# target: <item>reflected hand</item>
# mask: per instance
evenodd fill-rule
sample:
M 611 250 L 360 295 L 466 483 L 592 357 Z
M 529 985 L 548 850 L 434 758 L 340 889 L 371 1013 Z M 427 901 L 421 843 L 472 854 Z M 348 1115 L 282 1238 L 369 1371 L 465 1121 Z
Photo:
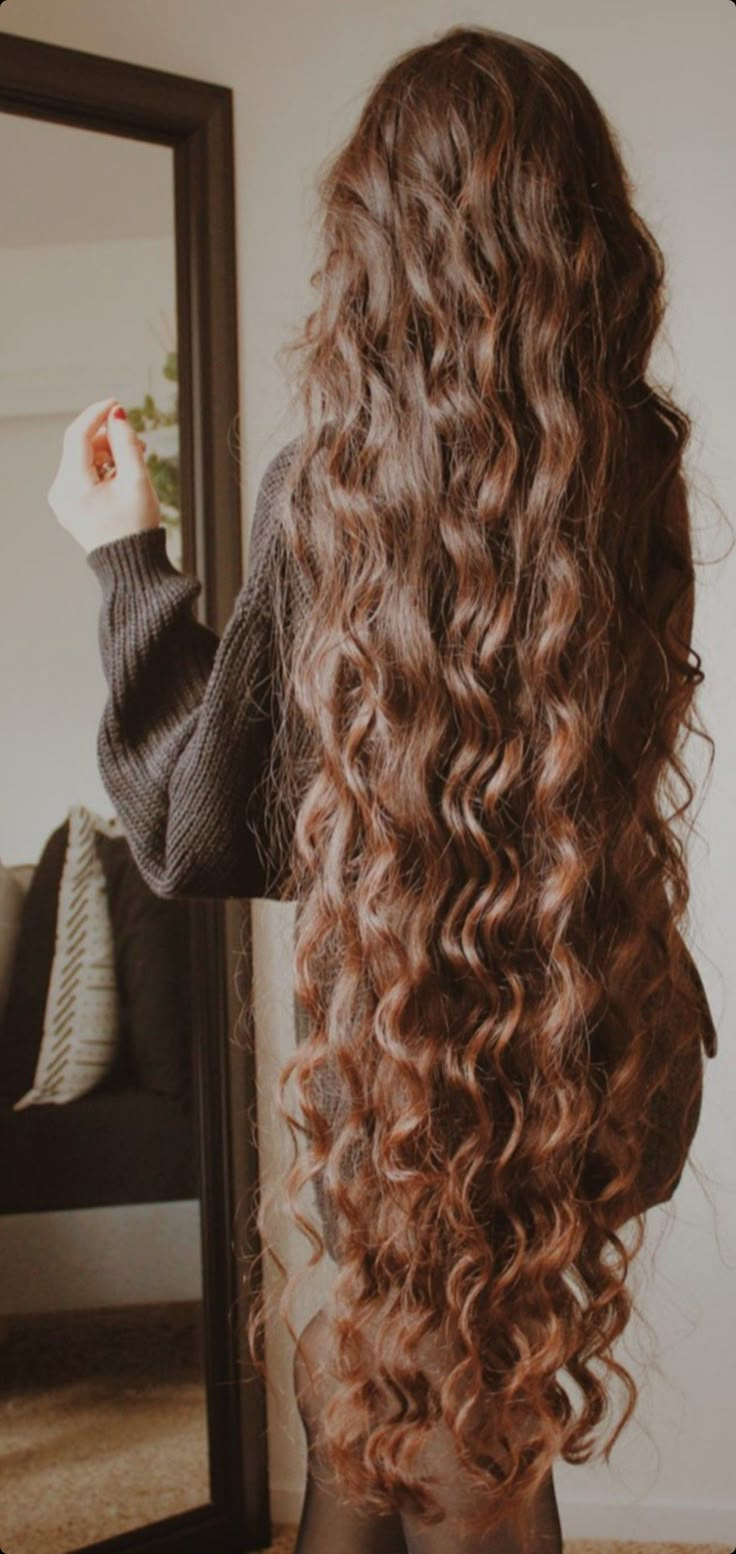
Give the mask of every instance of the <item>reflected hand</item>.
M 112 397 L 88 406 L 65 429 L 61 459 L 48 495 L 49 504 L 58 521 L 87 553 L 97 546 L 142 530 L 158 527 L 161 522 L 160 504 L 145 463 L 143 444 L 127 418 L 113 415 L 119 401 Z

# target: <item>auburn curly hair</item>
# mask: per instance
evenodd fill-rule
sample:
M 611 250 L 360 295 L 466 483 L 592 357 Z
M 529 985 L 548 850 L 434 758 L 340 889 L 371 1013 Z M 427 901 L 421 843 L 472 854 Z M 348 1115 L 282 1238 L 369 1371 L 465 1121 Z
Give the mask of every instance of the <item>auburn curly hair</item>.
M 633 1311 L 626 1274 L 644 1239 L 643 1208 L 670 1195 L 684 1165 L 697 1114 L 706 1022 L 679 924 L 690 896 L 684 843 L 677 830 L 695 794 L 682 757 L 703 665 L 691 645 L 694 569 L 683 458 L 690 417 L 645 376 L 664 308 L 663 253 L 638 213 L 613 129 L 576 71 L 549 50 L 487 28 L 458 26 L 398 57 L 373 86 L 354 130 L 319 179 L 324 247 L 317 304 L 292 342 L 306 430 L 290 469 L 284 520 L 289 553 L 310 592 L 309 626 L 290 651 L 289 691 L 319 755 L 294 823 L 295 989 L 310 1030 L 281 1073 L 277 1101 L 295 1152 L 282 1184 L 291 1213 L 321 1257 L 324 1238 L 296 1201 L 307 1181 L 321 1180 L 339 1226 L 340 1256 L 330 1300 L 338 1390 L 323 1421 L 330 1461 L 350 1498 L 379 1514 L 404 1505 L 435 1521 L 438 1507 L 415 1465 L 423 1441 L 442 1418 L 477 1491 L 479 1531 L 522 1513 L 558 1456 L 575 1464 L 593 1455 L 616 1378 L 626 1392 L 623 1415 L 602 1446 L 605 1459 L 634 1410 L 638 1387 L 613 1350 Z M 656 1146 L 673 1081 L 680 1085 L 677 1135 L 663 1164 Z M 427 1339 L 447 1357 L 444 1375 L 421 1363 Z M 259 1299 L 249 1315 L 250 1356 L 258 1363 Z M 371 1327 L 375 1356 L 369 1366 L 358 1340 Z

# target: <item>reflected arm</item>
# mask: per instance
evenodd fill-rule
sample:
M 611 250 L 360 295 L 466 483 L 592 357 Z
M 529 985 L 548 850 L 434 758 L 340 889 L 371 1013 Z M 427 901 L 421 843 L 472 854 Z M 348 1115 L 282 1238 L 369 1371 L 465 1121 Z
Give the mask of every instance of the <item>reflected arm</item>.
M 222 637 L 196 619 L 191 608 L 203 584 L 177 570 L 166 555 L 164 525 L 97 546 L 86 557 L 103 590 L 97 636 L 109 692 L 97 736 L 98 763 L 105 788 L 121 819 L 137 865 L 150 888 L 162 896 L 248 897 L 268 894 L 275 888 L 263 835 L 262 792 L 277 710 L 274 704 L 273 582 L 282 558 L 277 519 L 278 496 L 291 445 L 287 444 L 270 462 L 259 489 L 253 523 L 248 573 Z

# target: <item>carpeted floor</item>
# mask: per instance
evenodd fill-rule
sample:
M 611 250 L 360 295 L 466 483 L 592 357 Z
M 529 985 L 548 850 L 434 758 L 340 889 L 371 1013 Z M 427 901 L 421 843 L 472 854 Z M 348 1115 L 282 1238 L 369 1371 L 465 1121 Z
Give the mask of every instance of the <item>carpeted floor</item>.
M 147 1307 L 7 1320 L 0 1345 L 0 1461 L 3 1484 L 0 1520 L 0 1546 L 11 1554 L 61 1554 L 206 1503 L 210 1495 L 199 1305 Z
M 683 1545 L 671 1543 L 660 1543 L 606 1542 L 573 1540 L 565 1542 L 564 1548 L 565 1554 L 733 1554 L 733 1550 L 724 1544 L 715 1544 Z M 277 1537 L 268 1550 L 260 1551 L 260 1554 L 292 1554 L 295 1532 L 295 1528 L 285 1528 L 280 1530 Z

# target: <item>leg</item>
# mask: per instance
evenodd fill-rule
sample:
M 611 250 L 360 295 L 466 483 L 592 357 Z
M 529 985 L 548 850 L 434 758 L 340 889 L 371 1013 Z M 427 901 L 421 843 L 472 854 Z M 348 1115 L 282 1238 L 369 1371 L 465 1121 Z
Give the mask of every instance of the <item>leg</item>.
M 471 1504 L 472 1491 L 463 1487 L 456 1467 L 454 1446 L 448 1434 L 448 1441 L 441 1445 L 439 1439 L 431 1470 L 434 1481 L 431 1485 L 432 1492 L 446 1513 L 443 1520 L 430 1526 L 422 1525 L 414 1515 L 402 1511 L 401 1519 L 406 1541 L 407 1554 L 523 1554 L 523 1545 L 507 1522 L 482 1537 L 462 1536 L 459 1525 Z M 527 1528 L 527 1549 L 533 1554 L 563 1554 L 562 1532 L 551 1473 L 537 1495 Z
M 319 1450 L 318 1428 L 320 1415 L 332 1392 L 332 1379 L 329 1374 L 326 1321 L 320 1309 L 300 1334 L 294 1357 L 294 1384 L 297 1403 L 307 1442 L 307 1481 L 294 1554 L 407 1554 L 400 1518 L 396 1515 L 362 1515 L 343 1499 Z
M 456 1459 L 455 1448 L 445 1424 L 438 1426 L 423 1462 L 432 1478 L 431 1491 L 445 1513 L 443 1520 L 432 1525 L 422 1524 L 414 1514 L 403 1511 L 392 1516 L 362 1516 L 340 1498 L 318 1446 L 319 1417 L 335 1386 L 329 1372 L 326 1320 L 320 1310 L 302 1332 L 294 1357 L 294 1386 L 307 1440 L 308 1456 L 307 1486 L 294 1554 L 527 1554 L 508 1525 L 499 1527 L 483 1539 L 463 1537 L 459 1525 L 469 1508 L 469 1494 Z M 530 1511 L 527 1548 L 534 1554 L 563 1554 L 562 1534 L 552 1475 L 548 1475 Z
M 432 1495 L 445 1514 L 442 1520 L 431 1525 L 423 1524 L 414 1512 L 401 1510 L 401 1518 L 408 1554 L 563 1554 L 562 1532 L 552 1473 L 547 1475 L 531 1504 L 522 1529 L 518 1533 L 507 1519 L 488 1533 L 474 1535 L 463 1530 L 463 1524 L 470 1511 L 478 1512 L 478 1490 L 468 1484 L 465 1472 L 458 1460 L 455 1445 L 447 1425 L 441 1420 L 434 1428 L 428 1444 L 424 1447 L 418 1468 L 428 1479 Z M 437 1386 L 447 1372 L 448 1360 L 444 1347 L 440 1353 L 434 1336 L 425 1341 L 422 1364 Z

